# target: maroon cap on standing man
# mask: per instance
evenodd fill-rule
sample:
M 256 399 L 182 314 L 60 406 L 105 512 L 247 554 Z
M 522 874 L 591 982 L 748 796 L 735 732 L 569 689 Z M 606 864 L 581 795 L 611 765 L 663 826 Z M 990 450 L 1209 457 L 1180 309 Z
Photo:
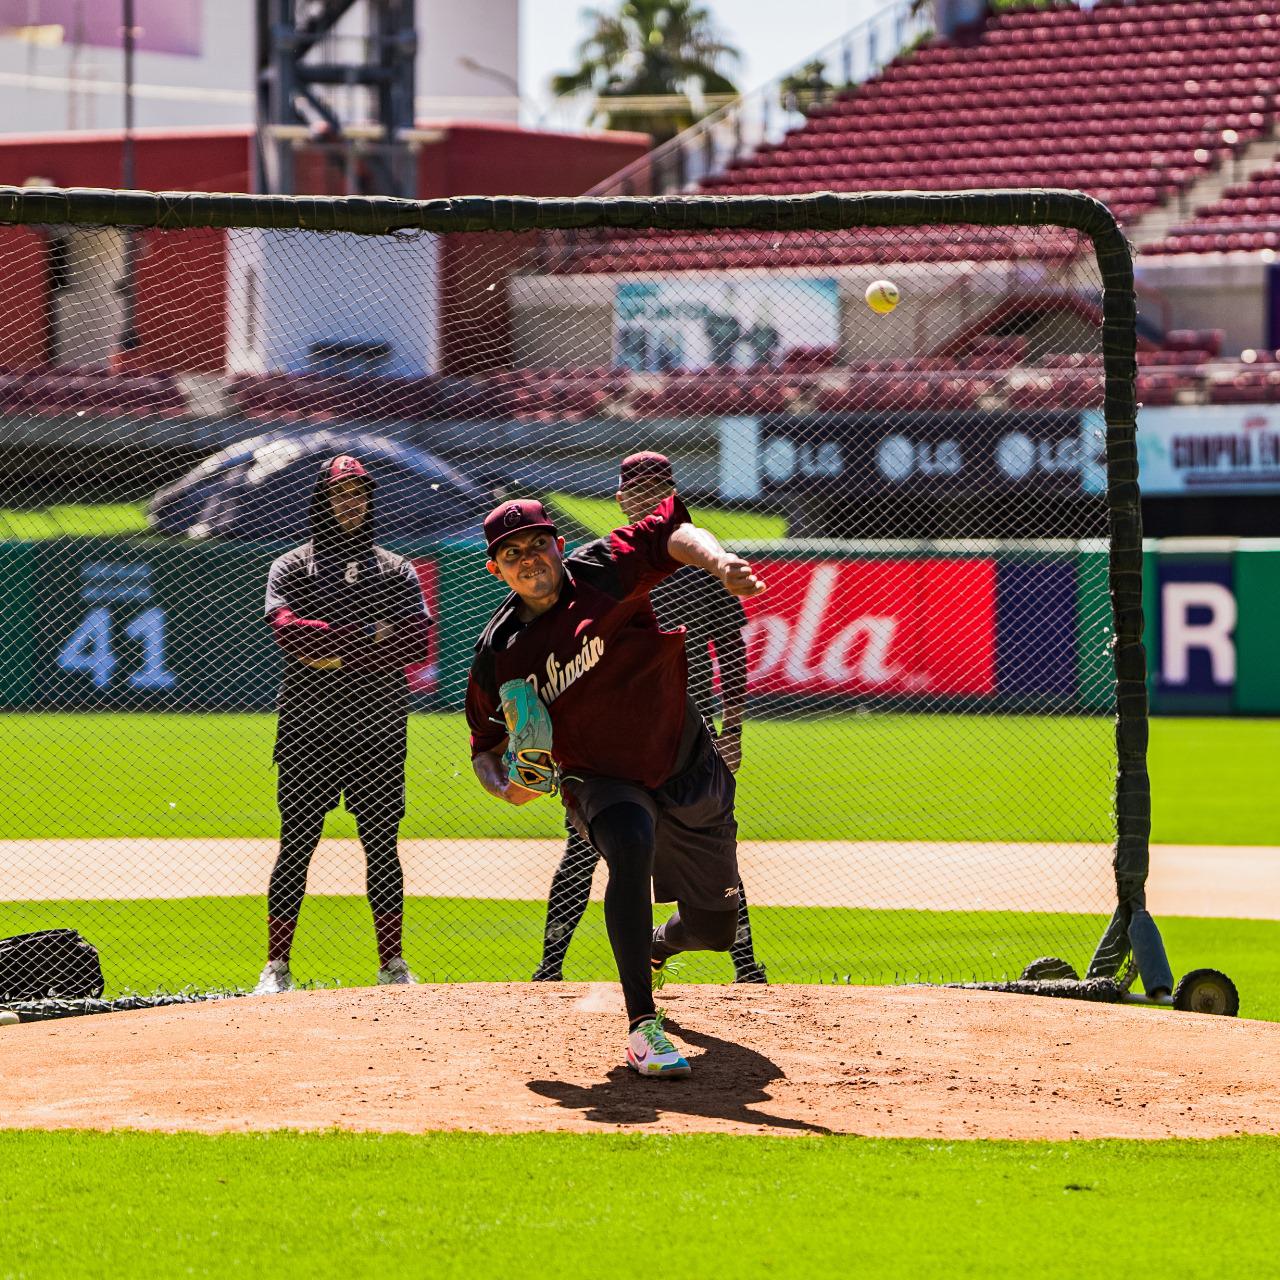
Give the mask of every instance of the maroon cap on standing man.
M 620 469 L 619 486 L 620 491 L 642 484 L 675 488 L 675 483 L 672 465 L 668 457 L 660 453 L 651 451 L 641 451 L 623 458 Z
M 354 478 L 373 484 L 373 478 L 359 460 L 349 455 L 338 455 L 324 465 L 325 479 L 332 483 L 347 478 Z

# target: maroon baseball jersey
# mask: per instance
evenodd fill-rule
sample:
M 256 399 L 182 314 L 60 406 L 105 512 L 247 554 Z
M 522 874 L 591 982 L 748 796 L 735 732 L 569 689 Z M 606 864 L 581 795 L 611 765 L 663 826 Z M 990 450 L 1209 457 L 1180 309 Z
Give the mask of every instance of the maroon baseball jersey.
M 564 562 L 565 580 L 555 606 L 527 623 L 518 618 L 514 592 L 497 609 L 477 642 L 468 685 L 466 708 L 473 756 L 497 748 L 507 735 L 497 691 L 506 680 L 517 679 L 533 682 L 553 721 L 553 755 L 566 776 L 618 778 L 654 790 L 673 774 L 685 722 L 687 674 L 683 628 L 667 632 L 660 627 L 649 599 L 649 590 L 682 566 L 666 552 L 670 532 L 690 518 L 681 500 L 673 494 L 645 518 L 575 551 Z

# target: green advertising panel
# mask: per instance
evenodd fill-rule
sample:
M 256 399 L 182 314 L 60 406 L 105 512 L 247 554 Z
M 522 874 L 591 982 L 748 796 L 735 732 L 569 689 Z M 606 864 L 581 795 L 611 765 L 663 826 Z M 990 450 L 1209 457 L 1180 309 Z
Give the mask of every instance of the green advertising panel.
M 171 541 L 145 537 L 57 539 L 36 543 L 0 543 L 0 707 L 41 709 L 258 710 L 274 707 L 281 660 L 262 614 L 268 566 L 285 547 L 249 543 Z M 1280 714 L 1280 663 L 1274 661 L 1280 627 L 1280 542 L 1244 543 L 1209 558 L 1151 541 L 1144 552 L 1145 635 L 1152 706 L 1157 713 Z M 1074 685 L 1080 711 L 1113 714 L 1114 686 L 1109 663 L 1101 659 L 1114 640 L 1106 552 L 1087 544 L 1028 572 L 1016 548 L 997 554 L 1000 590 L 998 638 L 1001 696 L 1016 710 L 1046 690 Z M 475 640 L 505 588 L 485 570 L 483 549 L 472 542 L 400 548 L 414 560 L 435 623 L 431 664 L 409 672 L 418 709 L 461 709 Z M 1195 643 L 1195 607 L 1183 620 L 1186 673 L 1163 671 L 1161 596 L 1170 584 L 1213 577 L 1232 591 L 1238 610 L 1235 687 L 1201 687 L 1214 673 Z M 786 553 L 756 551 L 799 564 L 807 553 L 788 548 Z M 844 561 L 850 551 L 832 546 L 821 554 Z M 867 543 L 852 558 L 875 560 Z
M 1245 714 L 1280 715 L 1280 542 L 1269 541 L 1255 545 L 1241 544 L 1234 557 L 1234 581 L 1239 610 L 1236 638 L 1237 650 L 1236 711 Z
M 0 693 L 5 705 L 86 710 L 270 709 L 275 703 L 281 660 L 263 616 L 266 580 L 271 561 L 286 548 L 259 544 L 224 542 L 186 543 L 139 539 L 56 539 L 37 544 L 0 544 L 6 624 Z M 436 625 L 433 665 L 410 673 L 419 707 L 462 706 L 473 641 L 504 590 L 485 570 L 483 552 L 471 544 L 401 548 L 414 560 Z
M 1078 695 L 1083 709 L 1101 712 L 1113 711 L 1115 704 L 1115 680 L 1108 663 L 1100 661 L 1100 656 L 1109 652 L 1114 639 L 1108 581 L 1108 555 L 1105 548 L 1082 551 L 1078 556 L 1076 575 L 1076 608 L 1077 630 L 1076 665 Z
M 484 549 L 476 544 L 445 544 L 435 549 L 432 555 L 437 568 L 438 596 L 434 612 L 437 618 L 439 683 L 436 704 L 445 708 L 460 708 L 464 705 L 467 680 L 476 640 L 494 610 L 506 594 L 507 588 L 486 570 Z
M 266 574 L 276 549 L 230 543 L 190 545 L 157 542 L 150 539 L 54 540 L 35 546 L 34 598 L 40 601 L 41 614 L 31 675 L 31 699 L 37 706 L 88 709 L 251 708 L 270 704 L 278 672 L 278 658 L 262 613 Z
M 25 705 L 29 699 L 31 663 L 34 638 L 34 613 L 31 590 L 31 579 L 33 564 L 33 548 L 27 543 L 0 543 L 0 707 L 12 708 Z

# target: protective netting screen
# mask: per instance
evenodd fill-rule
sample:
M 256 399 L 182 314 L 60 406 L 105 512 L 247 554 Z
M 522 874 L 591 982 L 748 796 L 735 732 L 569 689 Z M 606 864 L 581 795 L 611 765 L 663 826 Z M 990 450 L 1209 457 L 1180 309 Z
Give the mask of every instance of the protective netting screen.
M 844 230 L 391 234 L 25 225 L 0 228 L 0 776 L 0 936 L 69 925 L 100 949 L 108 993 L 252 986 L 266 958 L 268 882 L 276 915 L 300 910 L 291 968 L 297 981 L 371 984 L 380 967 L 371 910 L 391 947 L 403 873 L 405 958 L 423 980 L 526 979 L 543 962 L 570 979 L 614 976 L 600 903 L 605 870 L 582 842 L 566 854 L 565 812 L 555 798 L 514 809 L 484 793 L 473 774 L 463 704 L 475 640 L 506 592 L 488 571 L 480 521 L 505 498 L 541 497 L 571 549 L 627 523 L 615 496 L 625 455 L 661 452 L 694 519 L 753 564 L 769 590 L 741 604 L 692 567 L 653 591 L 660 624 L 685 627 L 691 691 L 736 773 L 739 860 L 751 931 L 732 955 L 692 955 L 683 978 L 725 980 L 758 962 L 775 981 L 1000 979 L 1051 953 L 1083 970 L 1113 907 L 1116 755 L 1099 265 L 1089 237 L 1059 227 L 880 227 Z M 342 615 L 328 618 L 307 553 L 285 554 L 344 528 L 314 486 L 323 461 L 354 457 L 374 479 L 373 540 L 408 563 L 352 557 Z M 297 641 L 301 622 L 328 621 L 348 636 L 339 647 Z M 877 279 L 897 286 L 899 305 L 879 315 L 865 297 Z M 276 751 L 278 699 L 290 699 L 288 742 Z M 628 714 L 657 694 L 634 684 Z M 595 710 L 619 718 L 616 696 Z

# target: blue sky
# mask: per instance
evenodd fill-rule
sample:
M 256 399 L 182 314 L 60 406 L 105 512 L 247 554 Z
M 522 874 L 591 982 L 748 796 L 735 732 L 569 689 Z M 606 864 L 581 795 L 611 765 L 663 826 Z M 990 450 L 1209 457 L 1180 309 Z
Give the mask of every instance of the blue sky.
M 736 79 L 739 87 L 747 91 L 795 65 L 881 7 L 880 0 L 793 0 L 790 4 L 776 0 L 703 0 L 732 44 L 741 49 L 744 57 Z M 573 52 L 586 29 L 580 14 L 589 6 L 581 0 L 521 0 L 521 77 L 527 99 L 540 100 L 547 98 L 546 84 L 551 74 L 573 66 Z M 596 0 L 595 8 L 615 9 L 621 0 Z

